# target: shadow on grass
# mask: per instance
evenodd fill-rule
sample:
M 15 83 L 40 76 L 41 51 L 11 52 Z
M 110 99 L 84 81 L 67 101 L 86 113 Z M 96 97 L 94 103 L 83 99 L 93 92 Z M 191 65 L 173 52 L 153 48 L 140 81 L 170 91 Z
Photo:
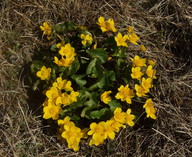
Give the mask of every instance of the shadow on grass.
M 31 71 L 31 66 L 33 62 L 28 62 L 23 66 L 22 77 L 24 81 L 25 86 L 27 86 L 27 93 L 28 97 L 27 102 L 29 107 L 29 111 L 32 112 L 32 115 L 39 118 L 42 122 L 42 125 L 47 127 L 43 127 L 43 132 L 48 135 L 54 136 L 56 135 L 57 127 L 58 127 L 54 121 L 49 119 L 50 120 L 43 119 L 43 104 L 46 98 L 45 94 L 42 93 L 44 84 L 43 81 L 38 82 L 39 78 Z M 47 50 L 42 48 L 40 48 L 34 50 L 34 55 L 31 60 L 35 60 L 40 58 L 45 54 Z

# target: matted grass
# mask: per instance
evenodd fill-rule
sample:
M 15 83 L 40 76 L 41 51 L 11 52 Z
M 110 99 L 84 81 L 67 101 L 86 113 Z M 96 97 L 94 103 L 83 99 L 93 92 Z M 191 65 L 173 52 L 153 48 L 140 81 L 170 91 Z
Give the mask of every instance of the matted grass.
M 191 36 L 192 32 L 192 2 L 185 0 L 144 0 L 140 1 L 136 0 L 94 0 L 90 1 L 86 0 L 2 0 L 0 4 L 0 104 L 0 156 L 5 157 L 19 156 L 22 157 L 44 156 L 48 157 L 59 156 L 127 156 L 166 156 L 183 157 L 192 155 L 192 70 L 191 66 L 192 62 L 192 40 Z M 136 31 L 148 49 L 144 56 L 157 60 L 158 83 L 153 90 L 154 100 L 157 105 L 158 111 L 158 118 L 156 121 L 144 120 L 134 127 L 123 130 L 119 133 L 114 141 L 106 141 L 105 144 L 98 147 L 91 147 L 82 142 L 80 152 L 74 152 L 66 147 L 66 145 L 56 140 L 55 134 L 50 131 L 50 126 L 44 123 L 40 114 L 41 112 L 40 105 L 36 99 L 31 99 L 30 87 L 26 80 L 28 73 L 26 65 L 32 61 L 33 52 L 41 47 L 47 48 L 50 43 L 45 43 L 40 34 L 39 26 L 46 20 L 54 24 L 60 22 L 70 20 L 81 25 L 94 25 L 100 15 L 109 18 L 113 18 L 118 28 L 124 25 L 129 25 L 134 26 Z

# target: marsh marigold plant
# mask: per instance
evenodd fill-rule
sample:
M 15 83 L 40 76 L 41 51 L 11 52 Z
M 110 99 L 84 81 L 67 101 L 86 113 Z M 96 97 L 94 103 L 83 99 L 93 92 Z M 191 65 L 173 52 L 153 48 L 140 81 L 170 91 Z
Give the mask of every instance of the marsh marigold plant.
M 151 90 L 154 86 L 155 79 L 157 79 L 155 66 L 156 62 L 150 59 L 144 57 L 147 50 L 132 26 L 127 26 L 118 31 L 113 19 L 106 19 L 103 17 L 99 17 L 95 25 L 94 30 L 89 30 L 89 27 L 79 26 L 71 22 L 63 22 L 55 25 L 45 22 L 40 26 L 43 36 L 47 36 L 44 40 L 48 40 L 50 47 L 46 47 L 44 51 L 36 53 L 38 60 L 34 60 L 31 66 L 31 70 L 33 74 L 33 89 L 41 91 L 44 97 L 44 101 L 42 105 L 42 117 L 48 121 L 50 125 L 57 124 L 57 135 L 58 139 L 67 143 L 68 147 L 76 151 L 80 150 L 81 141 L 86 140 L 88 144 L 97 146 L 106 142 L 106 140 L 114 140 L 119 131 L 128 127 L 133 127 L 140 118 L 146 118 L 157 119 L 157 110 L 151 94 Z

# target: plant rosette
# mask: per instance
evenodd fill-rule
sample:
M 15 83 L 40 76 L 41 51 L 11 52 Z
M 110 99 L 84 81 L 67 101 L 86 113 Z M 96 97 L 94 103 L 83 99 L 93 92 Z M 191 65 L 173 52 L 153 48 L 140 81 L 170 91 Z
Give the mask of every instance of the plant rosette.
M 113 140 L 118 132 L 123 128 L 134 126 L 137 119 L 145 112 L 147 118 L 156 119 L 156 110 L 155 105 L 150 96 L 150 91 L 156 78 L 155 62 L 142 56 L 146 50 L 145 46 L 141 44 L 140 39 L 134 31 L 133 27 L 126 27 L 122 32 L 118 32 L 112 19 L 105 20 L 104 17 L 99 17 L 96 27 L 91 31 L 85 27 L 77 25 L 71 22 L 65 22 L 57 24 L 53 26 L 46 21 L 39 27 L 52 45 L 49 49 L 42 53 L 38 52 L 39 57 L 38 60 L 34 60 L 31 66 L 31 70 L 35 76 L 34 89 L 41 90 L 45 98 L 43 105 L 43 119 L 50 119 L 58 125 L 58 138 L 67 142 L 69 148 L 71 148 L 75 151 L 79 151 L 79 145 L 82 139 L 86 139 L 89 143 L 89 145 L 93 145 L 97 146 L 104 143 L 107 138 Z M 134 57 L 129 58 L 127 54 Z

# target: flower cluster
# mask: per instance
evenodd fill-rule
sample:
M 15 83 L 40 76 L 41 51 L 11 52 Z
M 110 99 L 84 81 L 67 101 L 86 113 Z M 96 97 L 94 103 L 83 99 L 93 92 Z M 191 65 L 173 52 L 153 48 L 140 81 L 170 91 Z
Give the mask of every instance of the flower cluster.
M 79 145 L 81 138 L 85 138 L 87 136 L 83 135 L 85 134 L 85 130 L 82 130 L 76 126 L 75 125 L 71 120 L 70 122 L 70 118 L 68 116 L 66 117 L 62 120 L 61 119 L 57 121 L 58 125 L 60 126 L 59 130 L 60 134 L 59 133 L 59 138 L 62 138 L 66 140 L 68 144 L 68 147 L 73 149 L 74 151 L 78 151 L 79 149 Z
M 59 58 L 55 56 L 54 58 L 54 62 L 59 66 L 69 67 L 73 62 L 75 60 L 75 56 L 76 56 L 75 50 L 71 45 L 70 43 L 67 44 L 63 46 L 60 46 L 59 55 L 60 53 L 61 59 L 57 59 Z
M 66 80 L 62 80 L 62 79 L 63 78 L 59 77 L 55 80 L 57 81 L 53 83 L 51 88 L 50 89 L 46 91 L 46 95 L 47 99 L 45 101 L 43 105 L 44 106 L 43 110 L 44 114 L 43 117 L 44 119 L 48 119 L 52 118 L 53 120 L 57 120 L 61 111 L 62 111 L 62 106 L 66 106 L 72 104 L 72 103 L 77 101 L 77 98 L 79 94 L 78 92 L 75 92 L 71 86 L 71 81 Z
M 89 143 L 90 145 L 94 145 L 98 146 L 100 144 L 104 143 L 104 140 L 108 138 L 112 140 L 115 138 L 115 133 L 119 132 L 119 131 L 121 127 L 125 128 L 126 127 L 125 124 L 129 124 L 127 125 L 132 126 L 134 125 L 133 119 L 134 121 L 135 116 L 131 114 L 131 109 L 127 109 L 127 111 L 123 113 L 121 108 L 116 108 L 114 112 L 114 115 L 110 120 L 104 121 L 99 122 L 98 124 L 94 122 L 95 123 L 91 123 L 90 127 L 90 131 L 86 134 L 91 135 L 92 135 L 92 137 Z
M 42 26 L 40 26 L 40 29 L 43 31 L 44 35 L 47 35 L 47 39 L 50 40 L 51 38 L 52 29 L 51 26 L 48 22 L 44 22 Z
M 105 21 L 104 17 L 99 17 L 97 25 L 98 24 L 99 25 L 102 31 L 102 32 L 113 31 L 111 32 L 116 32 L 117 30 L 114 26 L 114 21 L 112 19 L 108 19 L 108 21 Z
M 106 139 L 113 140 L 118 132 L 123 128 L 132 127 L 145 111 L 147 118 L 157 119 L 155 104 L 150 97 L 150 92 L 157 78 L 155 67 L 156 63 L 149 59 L 143 57 L 147 49 L 141 42 L 139 37 L 134 31 L 134 27 L 126 26 L 125 30 L 121 32 L 116 29 L 114 21 L 111 19 L 105 20 L 105 17 L 99 17 L 97 22 L 98 30 L 91 31 L 87 28 L 76 25 L 71 22 L 60 23 L 53 26 L 45 21 L 40 28 L 47 37 L 51 44 L 50 51 L 45 54 L 42 60 L 34 61 L 31 67 L 32 71 L 40 79 L 33 84 L 39 87 L 34 89 L 41 89 L 45 96 L 45 100 L 43 104 L 43 119 L 50 119 L 54 124 L 57 120 L 58 128 L 58 138 L 67 142 L 69 148 L 78 151 L 80 147 L 80 142 L 86 138 L 89 140 L 89 145 L 99 145 L 104 143 Z M 128 52 L 132 58 L 127 59 Z M 138 52 L 137 56 L 130 52 Z M 137 108 L 141 109 L 140 113 Z
M 85 35 L 87 34 L 81 34 L 80 37 L 82 39 L 82 43 L 83 45 L 90 44 L 88 45 L 92 44 L 93 39 L 91 35 L 89 34 Z

